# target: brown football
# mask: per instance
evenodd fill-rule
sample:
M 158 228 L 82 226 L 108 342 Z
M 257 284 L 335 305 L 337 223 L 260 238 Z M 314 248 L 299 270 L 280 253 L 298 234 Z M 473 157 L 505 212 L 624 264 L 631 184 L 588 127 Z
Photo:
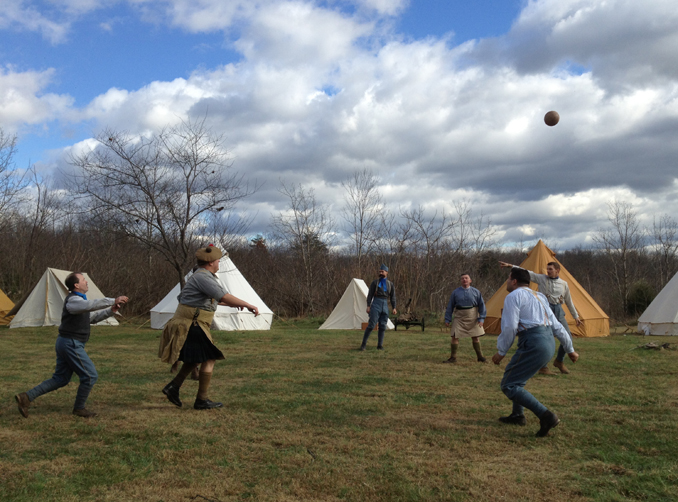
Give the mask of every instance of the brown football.
M 559 114 L 555 111 L 548 111 L 544 117 L 544 121 L 546 125 L 551 126 L 555 126 L 559 121 Z

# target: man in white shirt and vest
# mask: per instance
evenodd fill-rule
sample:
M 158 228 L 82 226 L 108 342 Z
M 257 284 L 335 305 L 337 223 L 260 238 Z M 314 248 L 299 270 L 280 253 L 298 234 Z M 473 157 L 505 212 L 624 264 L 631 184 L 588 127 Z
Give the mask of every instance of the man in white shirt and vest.
M 560 421 L 554 412 L 549 410 L 524 388 L 528 380 L 538 372 L 550 359 L 555 349 L 554 335 L 558 338 L 572 362 L 576 362 L 579 356 L 574 350 L 570 335 L 556 318 L 549 307 L 545 295 L 529 289 L 530 277 L 528 271 L 514 266 L 505 285 L 510 294 L 505 299 L 501 322 L 501 333 L 497 340 L 497 352 L 491 359 L 498 366 L 518 336 L 518 349 L 506 367 L 501 384 L 502 391 L 514 403 L 511 415 L 498 419 L 503 423 L 525 426 L 524 407 L 533 412 L 540 419 L 540 428 L 536 435 L 540 437 L 548 435 L 550 429 L 558 425 Z

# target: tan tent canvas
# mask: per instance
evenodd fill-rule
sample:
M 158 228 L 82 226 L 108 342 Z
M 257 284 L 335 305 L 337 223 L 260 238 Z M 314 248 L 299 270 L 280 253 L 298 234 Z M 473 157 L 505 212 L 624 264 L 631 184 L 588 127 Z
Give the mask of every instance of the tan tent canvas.
M 64 301 L 68 294 L 68 290 L 65 284 L 65 279 L 72 272 L 48 268 L 30 294 L 23 303 L 10 323 L 10 328 L 50 326 L 56 326 L 60 325 Z M 87 295 L 88 299 L 97 299 L 105 297 L 87 274 L 83 273 L 88 282 L 89 288 Z M 102 321 L 97 325 L 119 325 L 114 316 Z
M 560 277 L 568 283 L 574 305 L 583 323 L 578 328 L 567 307 L 563 305 L 567 322 L 571 332 L 574 336 L 589 337 L 596 337 L 609 336 L 609 318 L 592 298 L 561 264 Z M 501 312 L 503 308 L 505 298 L 508 294 L 504 285 L 486 302 L 487 312 L 487 317 L 484 325 L 486 333 L 498 335 L 501 331 Z M 521 267 L 540 274 L 546 274 L 547 263 L 555 261 L 559 263 L 554 254 L 540 239 L 536 246 L 528 253 L 528 257 L 520 264 Z M 536 291 L 538 286 L 532 282 L 531 288 Z M 505 269 L 507 278 L 509 269 Z
M 366 311 L 367 303 L 367 297 L 369 290 L 365 282 L 361 279 L 354 278 L 348 286 L 335 308 L 325 322 L 319 329 L 325 329 L 360 330 L 362 323 L 369 322 L 369 316 Z M 395 329 L 390 318 L 387 324 L 387 329 Z
M 6 317 L 13 308 L 14 304 L 1 289 L 0 292 L 0 325 L 8 325 L 11 319 Z
M 678 274 L 676 274 L 666 285 L 651 303 L 643 313 L 638 320 L 638 332 L 648 335 L 667 335 L 678 336 Z

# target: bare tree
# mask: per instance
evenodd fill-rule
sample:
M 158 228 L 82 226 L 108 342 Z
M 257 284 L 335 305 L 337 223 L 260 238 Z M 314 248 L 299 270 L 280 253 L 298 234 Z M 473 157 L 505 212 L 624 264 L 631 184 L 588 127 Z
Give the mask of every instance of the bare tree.
M 96 219 L 113 224 L 120 233 L 133 238 L 159 253 L 175 268 L 182 288 L 185 274 L 193 258 L 193 251 L 205 239 L 209 221 L 215 212 L 231 211 L 237 202 L 254 192 L 244 181 L 242 175 L 233 172 L 231 159 L 223 146 L 223 137 L 213 135 L 203 120 L 183 122 L 177 126 L 166 128 L 156 134 L 142 136 L 106 129 L 96 137 L 97 145 L 91 150 L 70 158 L 70 163 L 77 169 L 69 175 L 71 189 L 82 197 L 85 209 Z
M 424 207 L 420 206 L 412 209 L 401 211 L 402 218 L 409 223 L 411 238 L 408 248 L 409 252 L 418 259 L 416 261 L 421 268 L 415 271 L 413 278 L 413 290 L 410 294 L 415 306 L 417 303 L 416 298 L 422 296 L 424 289 L 428 289 L 429 310 L 435 310 L 441 299 L 449 289 L 452 276 L 448 267 L 442 266 L 441 259 L 449 247 L 449 240 L 454 231 L 456 221 L 443 211 L 435 211 L 430 215 L 425 214 Z
M 659 276 L 659 289 L 663 288 L 665 284 L 669 281 L 676 271 L 676 258 L 678 251 L 678 222 L 666 213 L 660 217 L 659 221 L 653 219 L 652 235 L 654 242 L 654 248 Z
M 26 174 L 18 174 L 15 168 L 14 159 L 16 152 L 17 135 L 7 135 L 1 127 L 0 130 L 0 226 L 4 223 L 11 209 L 20 202 L 19 196 L 29 183 Z
M 378 235 L 377 235 L 382 199 L 378 189 L 378 180 L 368 168 L 356 171 L 348 181 L 342 183 L 345 193 L 345 204 L 342 210 L 342 215 L 352 242 L 352 251 L 356 259 L 356 276 L 360 276 L 362 272 L 363 257 L 373 251 Z
M 48 244 L 44 242 L 45 235 L 49 233 L 55 233 L 58 222 L 64 215 L 64 201 L 60 191 L 52 185 L 51 180 L 40 177 L 32 168 L 29 172 L 32 181 L 31 186 L 32 197 L 27 198 L 22 204 L 25 217 L 25 228 L 28 233 L 24 240 L 26 245 L 23 254 L 23 287 L 28 288 L 34 280 L 34 265 L 37 255 L 50 252 L 45 248 Z
M 464 254 L 475 254 L 480 253 L 493 246 L 496 230 L 492 225 L 490 218 L 486 216 L 481 212 L 476 216 L 473 212 L 471 203 L 467 200 L 462 200 L 454 204 L 457 215 L 457 220 L 452 237 L 454 244 L 455 251 Z
M 616 200 L 608 203 L 608 219 L 610 227 L 601 229 L 593 236 L 594 240 L 606 254 L 612 265 L 610 273 L 620 298 L 623 312 L 626 313 L 628 309 L 629 292 L 632 279 L 631 261 L 634 255 L 642 252 L 645 238 L 645 233 L 638 220 L 636 212 L 631 203 Z
M 301 295 L 304 306 L 301 310 L 311 314 L 315 313 L 315 293 L 318 276 L 317 270 L 319 265 L 317 257 L 324 257 L 329 250 L 334 229 L 334 223 L 328 206 L 317 202 L 313 189 L 308 189 L 300 185 L 287 185 L 281 181 L 279 192 L 288 199 L 288 210 L 272 217 L 271 226 L 275 237 L 286 244 L 300 258 L 302 266 L 302 280 L 297 282 L 301 288 Z

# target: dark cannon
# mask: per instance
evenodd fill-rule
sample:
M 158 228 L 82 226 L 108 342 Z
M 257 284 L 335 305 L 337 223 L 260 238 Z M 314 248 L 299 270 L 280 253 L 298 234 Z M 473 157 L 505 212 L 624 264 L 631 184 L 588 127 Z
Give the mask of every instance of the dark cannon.
M 411 297 L 407 303 L 405 309 L 405 313 L 399 315 L 393 322 L 396 331 L 399 325 L 404 326 L 408 330 L 412 326 L 421 326 L 423 332 L 425 329 L 425 321 L 423 317 L 420 319 L 416 314 L 411 312 L 410 307 L 411 301 Z

